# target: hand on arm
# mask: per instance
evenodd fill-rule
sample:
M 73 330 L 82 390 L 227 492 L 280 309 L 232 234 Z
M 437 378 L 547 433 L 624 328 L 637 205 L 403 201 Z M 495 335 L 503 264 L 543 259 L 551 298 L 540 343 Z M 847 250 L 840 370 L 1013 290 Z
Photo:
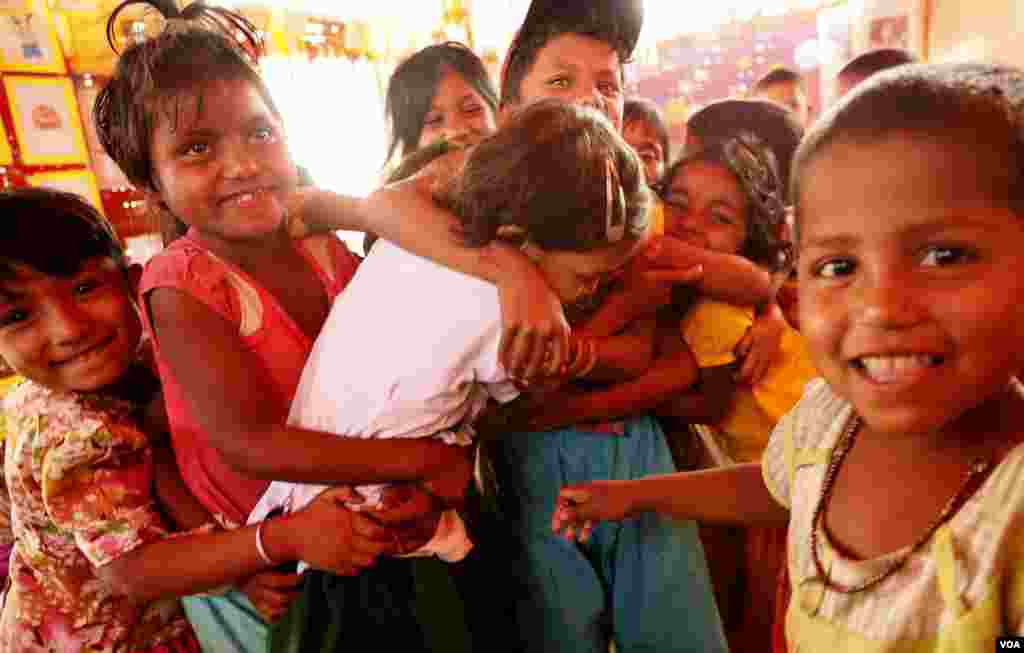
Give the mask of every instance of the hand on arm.
M 646 511 L 677 519 L 740 525 L 780 525 L 788 522 L 788 511 L 774 500 L 762 478 L 760 464 L 753 463 L 702 471 L 673 474 L 626 481 L 600 481 L 565 487 L 561 490 L 552 521 L 552 530 L 570 538 L 587 539 L 595 522 L 621 520 Z
M 763 311 L 756 316 L 753 324 L 736 347 L 735 353 L 738 359 L 742 360 L 742 365 L 737 375 L 737 380 L 748 385 L 753 385 L 762 380 L 779 355 L 782 337 L 787 327 L 786 319 L 776 302 L 769 302 Z
M 706 296 L 728 302 L 743 305 L 759 305 L 771 299 L 772 291 L 771 278 L 768 272 L 745 257 L 720 253 L 692 245 L 670 236 L 662 237 L 649 256 L 653 266 L 659 269 L 649 274 L 653 279 L 672 278 L 680 268 L 686 270 L 699 266 L 703 271 L 697 286 Z

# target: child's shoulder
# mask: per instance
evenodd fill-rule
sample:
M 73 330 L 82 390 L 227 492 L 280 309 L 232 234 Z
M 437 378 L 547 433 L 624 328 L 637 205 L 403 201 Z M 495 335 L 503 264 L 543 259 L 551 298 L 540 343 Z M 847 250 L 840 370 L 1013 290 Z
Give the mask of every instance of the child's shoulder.
M 815 378 L 806 385 L 801 399 L 784 419 L 788 424 L 795 449 L 809 449 L 828 448 L 847 421 L 853 417 L 853 408 L 850 403 L 836 394 L 823 378 Z
M 154 256 L 146 264 L 142 276 L 140 290 L 144 293 L 156 286 L 179 286 L 197 283 L 208 284 L 211 279 L 223 279 L 228 273 L 228 266 L 196 240 L 187 235 L 176 240 Z

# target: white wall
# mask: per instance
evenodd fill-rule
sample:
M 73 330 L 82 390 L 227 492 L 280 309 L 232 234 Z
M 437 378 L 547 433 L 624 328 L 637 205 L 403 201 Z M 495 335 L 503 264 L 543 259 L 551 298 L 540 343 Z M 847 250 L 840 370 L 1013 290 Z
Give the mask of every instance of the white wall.
M 934 0 L 929 33 L 929 60 L 934 62 L 980 60 L 1011 64 L 1024 69 L 1024 38 L 1020 38 L 1024 30 L 1024 2 L 1020 0 Z

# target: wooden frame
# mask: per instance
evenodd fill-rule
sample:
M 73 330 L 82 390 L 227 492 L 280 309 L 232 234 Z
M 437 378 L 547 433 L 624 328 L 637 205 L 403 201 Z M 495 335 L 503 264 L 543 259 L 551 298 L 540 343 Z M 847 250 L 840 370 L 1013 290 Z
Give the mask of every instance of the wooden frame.
M 89 168 L 43 172 L 30 175 L 25 178 L 32 187 L 42 187 L 74 193 L 83 197 L 90 201 L 96 209 L 103 213 L 103 205 L 94 174 Z
M 20 72 L 66 74 L 67 70 L 63 51 L 53 24 L 52 17 L 45 0 L 0 0 L 0 70 L 11 72 Z
M 71 79 L 64 77 L 43 77 L 6 75 L 3 79 L 21 156 L 21 162 L 26 165 L 44 165 L 89 164 L 89 159 L 76 95 Z

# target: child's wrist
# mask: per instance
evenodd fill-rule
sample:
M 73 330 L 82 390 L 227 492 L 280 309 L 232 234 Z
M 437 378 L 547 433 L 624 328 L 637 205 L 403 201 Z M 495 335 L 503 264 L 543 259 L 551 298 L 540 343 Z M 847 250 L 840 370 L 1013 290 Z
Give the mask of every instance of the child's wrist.
M 297 539 L 297 534 L 303 530 L 296 521 L 301 517 L 297 514 L 266 519 L 258 530 L 258 537 L 262 547 L 258 552 L 264 562 L 264 555 L 275 564 L 301 559 L 299 552 L 300 544 Z
M 519 283 L 523 281 L 524 275 L 534 275 L 539 274 L 533 262 L 523 253 L 518 249 L 503 242 L 495 241 L 481 249 L 481 259 L 484 271 L 490 282 L 497 284 Z

